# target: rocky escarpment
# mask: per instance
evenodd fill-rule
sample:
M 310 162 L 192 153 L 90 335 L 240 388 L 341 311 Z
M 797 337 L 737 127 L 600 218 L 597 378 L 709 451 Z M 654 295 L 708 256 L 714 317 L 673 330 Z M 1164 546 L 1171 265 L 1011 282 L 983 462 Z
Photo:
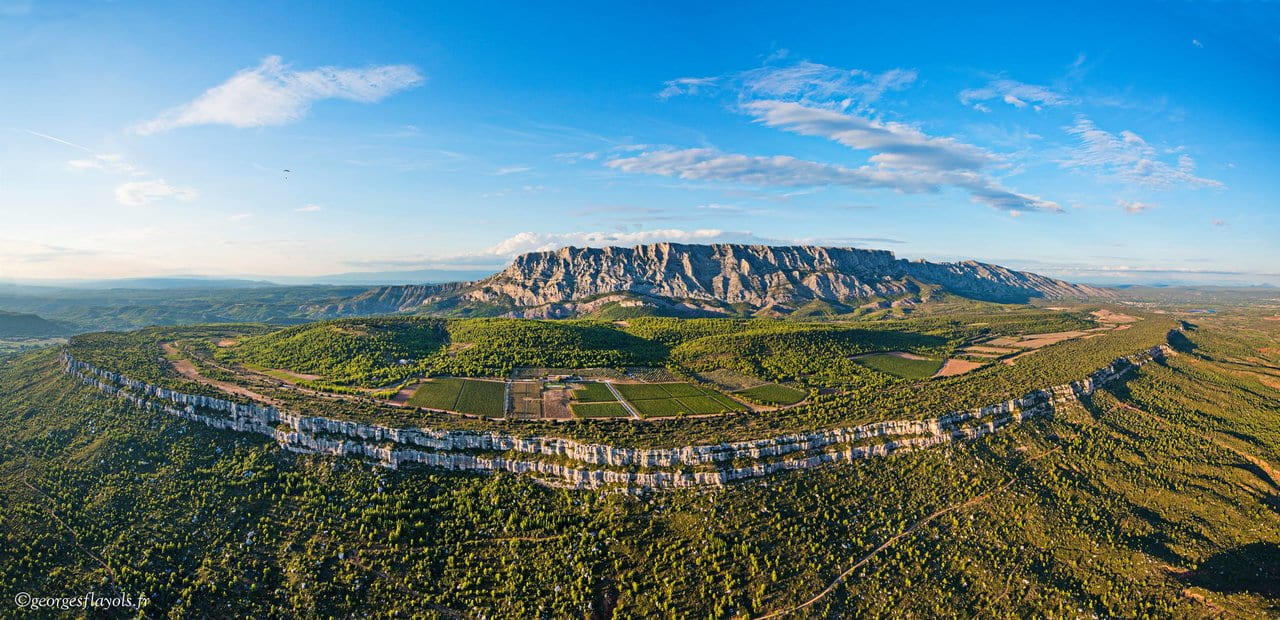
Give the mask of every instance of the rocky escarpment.
M 351 310 L 376 298 L 382 311 L 394 310 L 447 310 L 455 308 L 482 308 L 515 316 L 558 317 L 580 312 L 582 304 L 602 296 L 622 294 L 662 307 L 682 305 L 693 311 L 714 311 L 734 307 L 785 313 L 816 300 L 845 303 L 874 298 L 912 298 L 930 294 L 937 289 L 970 298 L 1006 302 L 1024 302 L 1033 298 L 1109 296 L 1108 291 L 978 262 L 938 263 L 898 259 L 890 251 L 810 246 L 774 246 L 729 244 L 699 245 L 660 243 L 633 247 L 572 248 L 524 254 L 499 273 L 479 281 L 446 287 L 382 287 L 351 301 Z
M 1133 356 L 1124 357 L 1076 382 L 1028 393 L 1022 397 L 966 411 L 951 412 L 931 419 L 890 421 L 736 442 L 663 449 L 628 448 L 549 437 L 520 437 L 505 433 L 392 427 L 297 414 L 267 406 L 240 403 L 158 387 L 76 360 L 64 351 L 62 359 L 63 369 L 89 386 L 142 407 L 220 429 L 268 435 L 286 450 L 366 458 L 390 467 L 412 462 L 452 471 L 502 471 L 533 474 L 546 483 L 579 488 L 619 486 L 634 490 L 717 485 L 781 471 L 856 460 L 979 437 L 1023 420 L 1052 414 L 1057 405 L 1089 394 L 1144 363 L 1173 353 L 1165 344 Z M 474 452 L 501 452 L 503 456 L 485 457 Z M 688 471 L 692 467 L 701 467 L 706 471 Z

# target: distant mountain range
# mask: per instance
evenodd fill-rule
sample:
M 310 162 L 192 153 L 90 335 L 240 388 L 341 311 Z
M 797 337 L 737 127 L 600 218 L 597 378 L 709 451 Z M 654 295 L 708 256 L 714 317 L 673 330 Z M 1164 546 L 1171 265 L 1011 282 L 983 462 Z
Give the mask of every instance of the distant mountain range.
M 90 280 L 86 279 L 27 280 L 15 282 L 0 282 L 0 292 L 40 292 L 51 289 L 102 290 L 119 289 L 142 290 L 176 290 L 245 289 L 284 286 L 329 285 L 339 286 L 362 285 L 395 285 L 437 283 L 479 279 L 492 274 L 493 270 L 420 269 L 416 270 L 369 272 L 355 272 L 315 276 L 253 276 L 241 278 L 193 275 Z
M 1111 291 L 974 261 L 943 263 L 898 259 L 890 251 L 810 246 L 772 246 L 729 244 L 697 245 L 661 243 L 634 247 L 570 248 L 521 255 L 501 272 L 475 281 L 444 284 L 376 287 L 355 297 L 308 310 L 308 314 L 330 316 L 406 312 L 453 315 L 559 318 L 630 308 L 635 312 L 681 315 L 786 315 L 820 305 L 840 311 L 910 306 L 947 294 L 984 301 L 1022 303 L 1035 299 L 1111 297 Z

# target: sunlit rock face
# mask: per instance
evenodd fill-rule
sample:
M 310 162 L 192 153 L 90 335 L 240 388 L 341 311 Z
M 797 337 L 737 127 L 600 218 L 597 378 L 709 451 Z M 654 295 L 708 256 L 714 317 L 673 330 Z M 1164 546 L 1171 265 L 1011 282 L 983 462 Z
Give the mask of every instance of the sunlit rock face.
M 772 246 L 729 244 L 697 245 L 660 243 L 633 247 L 569 248 L 520 255 L 503 271 L 477 282 L 445 285 L 380 287 L 325 310 L 328 315 L 409 310 L 431 304 L 455 303 L 492 304 L 509 309 L 508 315 L 544 318 L 589 312 L 605 302 L 601 297 L 625 293 L 628 297 L 607 300 L 633 299 L 676 310 L 682 305 L 690 313 L 714 311 L 721 303 L 783 313 L 815 300 L 845 303 L 880 297 L 911 299 L 930 285 L 966 297 L 996 301 L 1024 301 L 1034 298 L 1109 296 L 1108 291 L 978 262 L 936 263 L 898 259 L 890 251 L 810 246 Z
M 896 420 L 728 443 L 665 448 L 630 448 L 584 443 L 556 437 L 518 437 L 499 432 L 445 430 L 424 428 L 398 428 L 316 416 L 301 416 L 269 406 L 241 403 L 154 386 L 62 355 L 63 369 L 84 384 L 144 408 L 220 429 L 267 435 L 289 451 L 368 459 L 393 468 L 410 462 L 450 471 L 501 471 L 532 474 L 540 483 L 577 488 L 619 487 L 628 490 L 710 486 L 797 469 L 804 469 L 977 438 L 1030 418 L 1052 415 L 1058 405 L 1086 396 L 1145 363 L 1174 353 L 1166 344 L 1120 359 L 1080 380 L 1067 384 L 1033 391 L 1019 398 L 923 420 Z M 717 465 L 713 471 L 683 471 L 683 467 Z M 723 467 L 728 462 L 746 459 L 756 462 L 737 467 Z M 621 468 L 673 468 L 665 471 L 625 471 Z M 502 452 L 502 457 L 481 457 L 473 451 Z M 542 457 L 564 457 L 574 462 L 571 466 Z

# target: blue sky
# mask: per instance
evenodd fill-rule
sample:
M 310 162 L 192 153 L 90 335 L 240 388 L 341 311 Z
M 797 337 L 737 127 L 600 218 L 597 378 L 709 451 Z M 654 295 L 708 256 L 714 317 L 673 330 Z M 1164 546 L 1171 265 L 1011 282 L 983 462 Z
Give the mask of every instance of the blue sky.
M 448 267 L 471 269 L 501 266 L 516 253 L 565 245 L 631 245 L 653 241 L 811 243 L 888 249 L 907 258 L 983 260 L 1089 282 L 1280 283 L 1280 113 L 1280 7 L 1268 3 L 1073 4 L 1019 7 L 949 3 L 898 10 L 841 4 L 767 3 L 690 8 L 686 3 L 639 3 L 607 10 L 593 4 L 478 3 L 402 4 L 56 2 L 0 1 L 0 279 L 87 278 L 188 274 L 280 276 Z

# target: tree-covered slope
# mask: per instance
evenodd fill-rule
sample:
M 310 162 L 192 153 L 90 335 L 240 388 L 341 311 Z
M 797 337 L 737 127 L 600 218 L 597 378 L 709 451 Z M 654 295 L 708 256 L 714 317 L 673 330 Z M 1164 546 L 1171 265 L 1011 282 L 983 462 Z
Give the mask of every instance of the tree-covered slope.
M 422 469 L 387 470 L 356 460 L 283 453 L 266 438 L 212 430 L 131 407 L 70 382 L 58 371 L 53 350 L 0 359 L 0 494 L 0 591 L 9 601 L 20 590 L 49 596 L 145 592 L 154 606 L 147 615 L 483 615 L 487 617 L 761 616 L 790 610 L 797 616 L 1165 617 L 1227 615 L 1264 618 L 1280 611 L 1274 579 L 1280 535 L 1280 505 L 1274 471 L 1280 461 L 1277 333 L 1203 325 L 1180 342 L 1181 353 L 1046 419 L 971 443 L 773 477 L 711 491 L 673 491 L 641 496 L 545 488 L 513 475 L 446 475 Z
M 391 369 L 435 355 L 441 351 L 447 339 L 442 320 L 416 317 L 390 318 L 347 319 L 301 325 L 246 339 L 237 345 L 235 352 L 238 360 L 263 367 L 319 375 L 333 382 L 377 382 L 391 377 Z
M 74 326 L 64 322 L 49 320 L 34 314 L 7 312 L 0 309 L 0 339 L 33 338 L 42 338 L 68 335 L 73 332 Z

